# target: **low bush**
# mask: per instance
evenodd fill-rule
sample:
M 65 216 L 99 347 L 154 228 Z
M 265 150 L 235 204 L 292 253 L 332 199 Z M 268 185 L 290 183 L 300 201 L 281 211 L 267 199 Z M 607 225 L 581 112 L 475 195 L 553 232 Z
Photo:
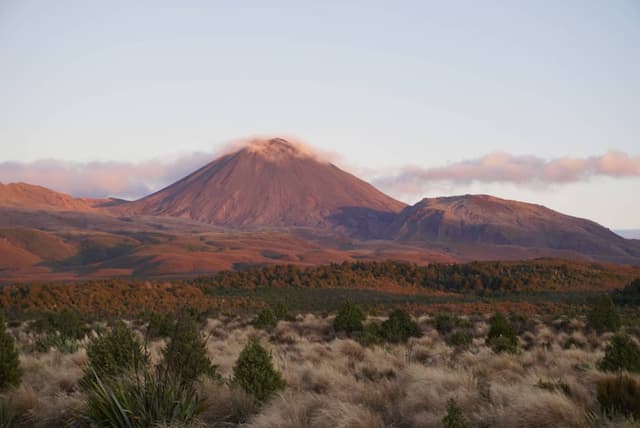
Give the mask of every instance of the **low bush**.
M 510 323 L 503 314 L 498 312 L 489 321 L 490 328 L 486 340 L 487 345 L 496 353 L 501 353 L 505 352 L 510 353 L 516 353 L 518 350 L 518 339 Z
M 6 330 L 4 318 L 0 313 L 0 391 L 19 385 L 22 377 L 22 370 L 19 361 L 19 354 L 13 336 Z
M 621 290 L 617 290 L 612 293 L 612 298 L 615 303 L 621 305 L 640 305 L 640 278 L 636 278 L 628 284 Z
M 383 343 L 385 339 L 383 334 L 381 325 L 376 322 L 372 322 L 365 326 L 363 330 L 354 334 L 355 339 L 364 346 L 370 346 L 379 345 Z
M 457 318 L 453 315 L 446 313 L 438 313 L 434 318 L 434 325 L 436 329 L 441 335 L 445 335 L 451 332 L 455 328 L 457 327 Z
M 597 400 L 603 412 L 610 416 L 619 415 L 640 419 L 640 383 L 629 376 L 623 375 L 617 375 L 601 379 L 597 384 Z
M 468 422 L 464 416 L 461 409 L 453 399 L 447 401 L 446 414 L 443 418 L 442 421 L 443 428 L 467 428 L 470 426 Z
M 241 352 L 233 368 L 233 382 L 237 384 L 245 391 L 250 394 L 258 401 L 264 401 L 269 398 L 272 394 L 284 388 L 286 384 L 282 377 L 281 373 L 274 369 L 271 355 L 259 342 L 257 338 L 252 338 Z
M 216 379 L 220 377 L 217 370 L 217 366 L 213 365 L 208 356 L 206 348 L 206 341 L 200 334 L 197 324 L 192 319 L 184 317 L 177 322 L 167 347 L 163 351 L 163 365 L 185 383 L 193 383 L 199 376 L 204 375 Z
M 0 396 L 0 428 L 11 428 L 15 427 L 18 428 L 18 420 L 16 412 L 10 400 L 4 397 Z
M 127 325 L 122 322 L 118 322 L 114 326 L 111 331 L 91 341 L 87 347 L 88 366 L 85 370 L 84 380 L 87 381 L 94 377 L 93 372 L 98 373 L 103 380 L 109 380 L 128 371 L 148 364 L 148 358 L 135 334 Z
M 277 302 L 273 307 L 273 312 L 277 320 L 293 321 L 295 319 L 289 312 L 288 306 L 281 302 Z
M 69 309 L 65 309 L 58 312 L 51 312 L 46 314 L 35 322 L 32 327 L 36 332 L 49 334 L 58 335 L 65 339 L 81 339 L 88 331 L 86 320 L 79 312 Z
M 112 428 L 155 427 L 163 424 L 181 426 L 188 426 L 203 409 L 203 402 L 192 385 L 187 385 L 169 372 L 161 369 L 153 370 L 145 368 L 139 372 L 104 383 L 94 371 L 86 389 L 86 408 L 82 418 L 86 421 L 89 426 L 100 428 Z
M 618 334 L 612 337 L 611 342 L 605 347 L 605 355 L 598 363 L 598 368 L 603 371 L 619 371 L 626 370 L 632 372 L 640 372 L 640 347 L 627 335 Z
M 409 313 L 402 309 L 396 309 L 391 312 L 388 319 L 383 322 L 381 326 L 381 332 L 383 337 L 390 342 L 406 342 L 411 337 L 420 337 L 422 334 L 418 325 L 411 317 Z
M 361 307 L 348 301 L 341 306 L 333 322 L 333 327 L 336 332 L 344 331 L 348 334 L 358 331 L 363 331 L 363 323 L 366 318 L 365 314 Z
M 147 322 L 147 326 L 145 334 L 146 339 L 151 340 L 162 338 L 166 338 L 170 336 L 174 329 L 176 321 L 174 316 L 169 313 L 165 314 L 161 314 L 154 312 L 152 312 L 143 316 L 143 320 Z
M 277 324 L 278 320 L 276 316 L 273 311 L 269 308 L 264 308 L 258 315 L 254 322 L 254 326 L 261 329 L 270 328 L 274 328 Z
M 459 330 L 460 331 L 455 331 L 446 337 L 446 342 L 449 346 L 463 349 L 469 347 L 472 342 L 472 338 L 471 334 L 465 331 Z
M 587 317 L 587 325 L 591 328 L 599 332 L 610 331 L 618 331 L 621 325 L 621 320 L 618 312 L 610 296 L 608 295 L 602 295 L 592 299 L 590 303 L 590 308 Z

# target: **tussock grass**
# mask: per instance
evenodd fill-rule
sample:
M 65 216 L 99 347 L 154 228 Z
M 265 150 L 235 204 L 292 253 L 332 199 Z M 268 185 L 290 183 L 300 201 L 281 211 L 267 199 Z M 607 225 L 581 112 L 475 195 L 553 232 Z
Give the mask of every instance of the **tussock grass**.
M 388 343 L 366 346 L 354 338 L 334 334 L 333 316 L 299 315 L 294 319 L 282 320 L 270 330 L 257 329 L 252 324 L 254 314 L 243 317 L 221 317 L 203 321 L 201 331 L 207 353 L 223 380 L 219 381 L 202 376 L 197 382 L 197 393 L 202 399 L 202 411 L 190 426 L 198 428 L 242 426 L 256 428 L 283 427 L 441 427 L 449 402 L 453 399 L 470 427 L 615 427 L 632 426 L 627 417 L 602 410 L 597 397 L 597 385 L 613 375 L 598 371 L 598 363 L 604 356 L 613 335 L 588 329 L 583 319 L 554 319 L 528 318 L 518 337 L 522 349 L 518 354 L 496 353 L 484 342 L 489 331 L 488 316 L 469 316 L 464 318 L 471 343 L 466 347 L 449 346 L 445 337 L 436 330 L 433 317 L 423 316 L 416 319 L 421 331 L 421 337 L 410 337 L 406 343 Z M 3 403 L 8 402 L 20 426 L 41 428 L 63 426 L 84 410 L 87 400 L 78 384 L 87 363 L 86 342 L 81 341 L 78 352 L 66 355 L 54 349 L 44 353 L 25 353 L 26 343 L 33 338 L 22 326 L 14 331 L 22 350 L 20 364 L 24 372 L 21 385 L 2 394 Z M 274 369 L 282 373 L 286 387 L 261 403 L 232 381 L 234 366 L 242 350 L 254 337 L 270 350 Z M 146 349 L 152 365 L 161 362 L 167 339 L 147 342 Z M 584 346 L 564 346 L 570 337 Z M 368 322 L 383 323 L 385 317 L 369 317 Z M 629 378 L 640 383 L 640 374 L 627 374 Z M 162 425 L 177 428 L 181 425 Z

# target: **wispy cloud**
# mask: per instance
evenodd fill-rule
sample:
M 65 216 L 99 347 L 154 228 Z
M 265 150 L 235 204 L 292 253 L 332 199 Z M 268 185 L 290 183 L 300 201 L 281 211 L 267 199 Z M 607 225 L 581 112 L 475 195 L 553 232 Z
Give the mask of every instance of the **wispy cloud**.
M 517 156 L 502 152 L 493 153 L 474 159 L 466 160 L 439 167 L 425 168 L 417 166 L 407 166 L 377 176 L 373 182 L 384 190 L 399 195 L 419 195 L 430 183 L 445 183 L 457 185 L 470 184 L 474 182 L 495 183 L 508 183 L 531 186 L 569 183 L 589 180 L 593 177 L 602 176 L 618 178 L 631 177 L 640 177 L 640 156 L 631 156 L 623 152 L 610 151 L 602 155 L 580 158 L 563 157 L 552 159 L 546 159 L 534 156 Z
M 534 156 L 517 156 L 500 152 L 439 167 L 426 168 L 417 166 L 408 166 L 391 170 L 379 171 L 366 170 L 365 176 L 374 177 L 371 181 L 383 190 L 395 196 L 419 197 L 431 186 L 454 185 L 459 187 L 476 182 L 487 183 L 509 183 L 532 187 L 585 181 L 598 176 L 622 178 L 627 177 L 640 177 L 640 156 L 631 156 L 623 152 L 610 151 L 602 155 L 580 158 L 565 157 L 553 159 L 546 159 Z M 40 185 L 77 196 L 98 197 L 112 196 L 133 199 L 153 192 L 185 176 L 220 155 L 228 152 L 228 148 L 216 154 L 199 152 L 177 156 L 171 159 L 156 159 L 137 163 L 119 162 L 72 162 L 49 159 L 30 162 L 0 162 L 0 182 L 24 182 Z M 330 158 L 336 159 L 338 155 L 332 154 Z
M 138 163 L 118 162 L 73 162 L 50 159 L 40 160 L 26 163 L 18 162 L 8 162 L 0 163 L 0 182 L 23 182 L 40 185 L 79 197 L 101 197 L 112 196 L 133 199 L 147 194 L 175 181 L 202 166 L 212 159 L 212 155 L 203 153 L 192 153 L 185 155 L 179 156 L 171 160 L 161 159 L 150 160 Z

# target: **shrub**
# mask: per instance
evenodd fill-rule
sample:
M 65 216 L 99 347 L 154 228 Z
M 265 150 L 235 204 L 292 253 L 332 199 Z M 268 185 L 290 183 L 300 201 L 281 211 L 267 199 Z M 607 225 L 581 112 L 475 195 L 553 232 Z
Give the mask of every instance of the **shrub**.
M 16 412 L 10 400 L 4 397 L 0 396 L 0 427 L 7 428 L 18 427 L 17 417 Z
M 380 324 L 375 322 L 370 322 L 361 332 L 357 332 L 355 336 L 358 341 L 364 346 L 368 346 L 377 345 L 381 344 L 384 340 L 382 329 Z
M 388 319 L 383 322 L 381 326 L 381 333 L 384 338 L 391 342 L 406 342 L 411 337 L 420 337 L 422 334 L 417 322 L 413 321 L 409 313 L 401 309 L 396 309 L 391 312 Z
M 60 335 L 63 338 L 76 339 L 80 339 L 86 334 L 87 330 L 85 321 L 79 312 L 69 309 L 64 309 L 59 312 L 52 312 L 45 315 L 34 323 L 34 328 L 37 332 Z
M 622 290 L 617 290 L 612 293 L 612 298 L 615 303 L 621 305 L 640 305 L 640 277 L 627 284 Z
M 445 313 L 438 313 L 434 319 L 434 324 L 436 329 L 440 335 L 445 335 L 451 332 L 457 325 L 457 320 L 455 316 Z
M 632 372 L 640 372 L 640 349 L 636 343 L 627 335 L 618 334 L 613 337 L 605 349 L 605 355 L 598 363 L 598 368 L 603 371 L 619 371 L 626 370 Z
M 10 387 L 19 385 L 22 377 L 22 371 L 19 362 L 19 354 L 16 348 L 13 336 L 6 330 L 4 318 L 0 313 L 0 390 L 4 390 Z
M 496 353 L 500 353 L 504 352 L 513 353 L 517 352 L 518 348 L 518 339 L 510 323 L 502 313 L 497 312 L 489 321 L 490 329 L 486 341 L 487 345 Z
M 617 331 L 621 325 L 620 317 L 616 308 L 610 296 L 608 295 L 603 295 L 592 299 L 589 311 L 587 317 L 587 323 L 589 327 L 599 332 L 608 331 Z
M 276 327 L 278 320 L 276 316 L 273 311 L 269 308 L 265 308 L 260 312 L 258 316 L 254 322 L 254 327 L 262 329 Z
M 163 424 L 181 426 L 188 426 L 203 409 L 203 402 L 192 385 L 187 385 L 169 372 L 159 369 L 154 371 L 145 368 L 142 372 L 123 377 L 107 382 L 102 382 L 96 371 L 92 373 L 93 377 L 88 383 L 86 394 L 86 407 L 84 417 L 89 426 L 101 428 L 113 428 L 154 427 Z
M 281 302 L 278 302 L 273 308 L 273 312 L 277 320 L 281 320 L 292 321 L 294 320 L 294 318 L 289 312 L 287 305 Z
M 622 415 L 627 417 L 640 418 L 640 383 L 628 376 L 624 375 L 617 375 L 601 379 L 597 384 L 597 399 L 603 412 L 611 416 L 616 415 Z
M 165 338 L 169 337 L 174 329 L 175 323 L 175 319 L 173 315 L 168 313 L 166 314 L 160 314 L 155 312 L 151 312 L 143 318 L 148 322 L 145 335 L 147 339 L 152 339 Z
M 93 378 L 93 372 L 97 373 L 104 380 L 112 378 L 132 369 L 148 364 L 148 358 L 134 332 L 122 322 L 117 322 L 110 332 L 91 341 L 87 347 L 88 366 L 85 372 L 84 380 L 89 380 Z
M 456 331 L 451 334 L 446 338 L 446 342 L 449 346 L 453 347 L 462 348 L 466 348 L 470 346 L 472 342 L 472 336 L 468 332 L 460 330 L 461 331 Z
M 333 327 L 336 332 L 343 331 L 349 334 L 354 332 L 363 330 L 363 322 L 366 318 L 366 316 L 362 309 L 357 305 L 347 301 L 342 306 L 339 310 L 333 322 Z
M 447 403 L 446 414 L 442 420 L 443 428 L 465 428 L 469 427 L 469 423 L 464 416 L 460 408 L 453 399 L 449 399 Z
M 191 319 L 184 317 L 177 322 L 173 333 L 167 346 L 163 351 L 163 363 L 168 370 L 172 372 L 185 383 L 191 383 L 203 374 L 215 379 L 220 378 L 217 370 L 217 366 L 213 365 L 208 357 L 206 347 L 206 341 L 200 334 L 197 324 Z
M 271 355 L 259 342 L 257 338 L 252 338 L 241 352 L 234 366 L 233 373 L 233 381 L 242 387 L 242 389 L 251 394 L 259 401 L 264 401 L 277 391 L 284 389 L 285 383 L 280 372 L 274 369 Z

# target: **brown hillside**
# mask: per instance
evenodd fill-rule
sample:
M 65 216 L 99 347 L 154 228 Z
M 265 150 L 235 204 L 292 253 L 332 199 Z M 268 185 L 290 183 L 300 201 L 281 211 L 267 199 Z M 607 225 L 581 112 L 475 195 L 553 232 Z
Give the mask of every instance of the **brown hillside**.
M 430 241 L 464 243 L 481 243 L 499 245 L 514 245 L 524 247 L 575 251 L 579 253 L 617 261 L 637 261 L 640 256 L 640 250 L 632 241 L 626 240 L 596 223 L 591 221 L 562 214 L 540 205 L 502 199 L 486 195 L 467 195 L 451 197 L 426 198 L 415 205 L 404 209 L 396 218 L 387 231 L 387 237 L 405 241 Z

